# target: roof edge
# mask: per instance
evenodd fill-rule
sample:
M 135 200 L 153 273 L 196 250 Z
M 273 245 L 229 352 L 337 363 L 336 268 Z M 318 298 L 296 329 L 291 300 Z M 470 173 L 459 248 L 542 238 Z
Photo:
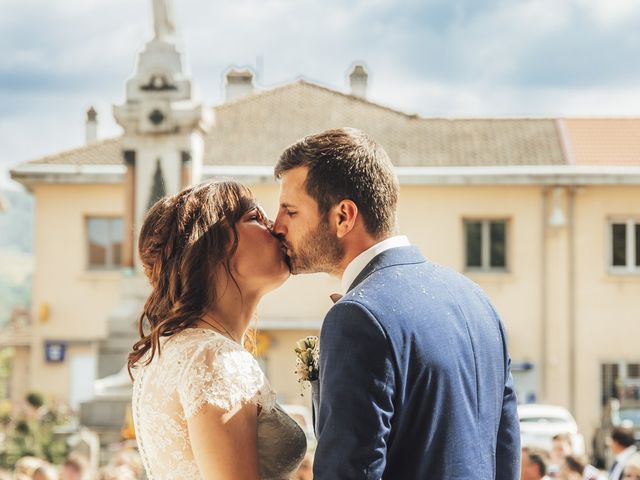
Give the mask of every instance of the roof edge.
M 212 110 L 229 107 L 251 101 L 261 97 L 274 94 L 284 89 L 291 88 L 297 85 L 303 85 L 313 87 L 334 94 L 341 96 L 352 101 L 364 103 L 373 107 L 378 108 L 412 119 L 425 119 L 416 113 L 409 113 L 384 105 L 374 102 L 367 98 L 361 98 L 332 88 L 313 81 L 303 77 L 299 77 L 294 80 L 273 86 L 256 91 L 248 95 L 235 99 L 221 103 L 212 107 Z
M 483 166 L 461 167 L 396 167 L 395 171 L 401 184 L 406 185 L 565 185 L 640 185 L 640 166 L 596 166 L 574 165 L 545 165 L 541 166 Z M 26 164 L 10 170 L 11 178 L 27 186 L 42 183 L 122 183 L 126 169 L 125 165 L 72 165 Z M 229 165 L 211 166 L 203 166 L 203 180 L 232 179 L 250 184 L 275 184 L 272 166 L 241 166 Z
M 13 180 L 18 182 L 27 187 L 37 184 L 93 184 L 97 183 L 112 184 L 117 184 L 123 182 L 126 169 L 125 165 L 86 165 L 52 164 L 25 163 L 10 170 L 10 175 Z
M 400 183 L 406 185 L 570 185 L 640 185 L 640 166 L 617 166 L 538 165 L 534 166 L 482 166 L 460 167 L 394 167 Z M 222 179 L 232 179 L 252 184 L 275 183 L 272 166 L 203 166 L 203 179 L 217 180 Z
M 120 135 L 119 136 L 101 139 L 99 139 L 93 142 L 79 146 L 66 149 L 54 154 L 48 155 L 34 159 L 25 161 L 18 165 L 44 164 L 48 164 L 47 160 L 52 160 L 63 155 L 76 154 L 80 154 L 85 151 L 121 141 L 124 136 Z

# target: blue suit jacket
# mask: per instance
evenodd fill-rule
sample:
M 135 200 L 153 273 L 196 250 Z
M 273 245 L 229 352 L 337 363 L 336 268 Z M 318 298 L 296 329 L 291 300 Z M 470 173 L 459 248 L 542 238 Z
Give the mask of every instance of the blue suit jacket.
M 498 315 L 483 291 L 464 276 L 425 260 L 416 247 L 399 247 L 385 251 L 373 259 L 356 279 L 345 296 L 332 307 L 325 318 L 321 333 L 319 382 L 313 391 L 318 443 L 314 464 L 314 480 L 386 479 L 390 480 L 519 479 L 520 438 L 515 396 L 504 329 Z

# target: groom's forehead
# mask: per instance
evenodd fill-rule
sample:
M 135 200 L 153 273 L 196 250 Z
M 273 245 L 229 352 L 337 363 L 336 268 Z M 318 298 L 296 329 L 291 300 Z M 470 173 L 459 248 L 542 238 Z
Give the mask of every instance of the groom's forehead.
M 304 185 L 306 181 L 308 171 L 308 167 L 296 167 L 282 173 L 282 186 L 293 190 L 304 189 Z
M 281 177 L 280 192 L 280 198 L 281 206 L 296 206 L 296 204 L 305 203 L 313 200 L 306 191 L 305 184 L 307 173 L 307 169 L 302 167 L 297 167 L 283 173 Z

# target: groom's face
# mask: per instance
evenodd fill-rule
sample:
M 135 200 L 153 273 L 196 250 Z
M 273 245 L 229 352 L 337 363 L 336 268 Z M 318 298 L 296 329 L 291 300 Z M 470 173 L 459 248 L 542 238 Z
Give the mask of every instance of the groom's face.
M 283 173 L 281 177 L 280 205 L 273 229 L 281 240 L 289 260 L 290 267 L 293 274 L 320 272 L 334 273 L 344 253 L 342 245 L 335 235 L 335 228 L 331 225 L 326 216 L 320 214 L 317 203 L 306 191 L 305 184 L 308 167 L 296 167 Z

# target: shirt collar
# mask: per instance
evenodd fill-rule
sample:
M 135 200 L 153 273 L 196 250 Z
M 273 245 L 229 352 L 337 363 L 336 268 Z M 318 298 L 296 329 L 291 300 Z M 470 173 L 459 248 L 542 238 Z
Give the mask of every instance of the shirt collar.
M 357 277 L 371 260 L 381 253 L 389 249 L 404 246 L 410 246 L 410 243 L 407 237 L 403 235 L 390 237 L 374 245 L 361 253 L 350 262 L 343 273 L 341 283 L 343 292 L 346 292 L 347 290 Z
M 633 446 L 628 447 L 617 455 L 615 458 L 618 463 L 625 463 L 627 459 L 628 458 L 629 458 L 636 452 L 637 448 L 635 445 L 631 445 Z

